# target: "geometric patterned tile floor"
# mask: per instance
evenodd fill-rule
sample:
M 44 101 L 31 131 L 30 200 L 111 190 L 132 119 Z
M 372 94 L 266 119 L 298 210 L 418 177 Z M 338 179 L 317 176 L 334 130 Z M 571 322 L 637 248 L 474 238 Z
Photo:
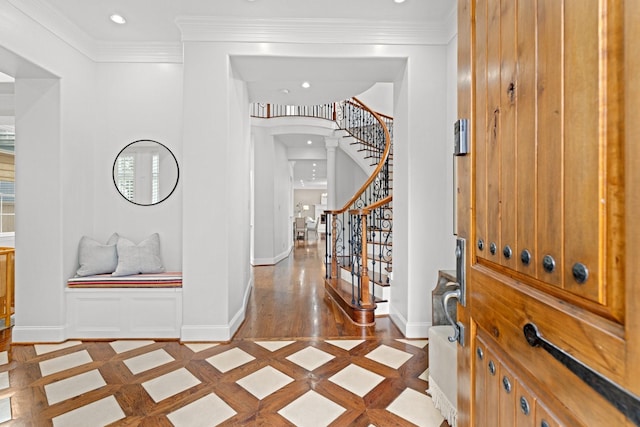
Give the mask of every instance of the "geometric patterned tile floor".
M 314 338 L 282 341 L 240 339 L 227 343 L 200 345 L 183 345 L 176 341 L 74 342 L 70 345 L 13 345 L 7 355 L 8 363 L 0 365 L 0 378 L 8 372 L 8 387 L 0 391 L 0 423 L 14 426 L 172 426 L 183 427 L 216 426 L 414 426 L 435 427 L 448 426 L 427 395 L 427 340 L 412 342 L 397 339 L 327 340 Z

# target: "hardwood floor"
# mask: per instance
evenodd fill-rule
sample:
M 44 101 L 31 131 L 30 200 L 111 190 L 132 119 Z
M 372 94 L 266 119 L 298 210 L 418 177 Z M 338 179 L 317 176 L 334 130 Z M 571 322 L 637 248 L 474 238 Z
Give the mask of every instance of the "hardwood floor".
M 0 421 L 12 426 L 169 426 L 188 427 L 222 425 L 227 426 L 409 426 L 448 427 L 427 396 L 427 340 L 404 340 L 399 330 L 386 318 L 379 318 L 375 327 L 355 327 L 324 294 L 322 262 L 324 243 L 318 244 L 312 240 L 305 245 L 297 245 L 291 255 L 276 266 L 254 267 L 255 287 L 251 296 L 245 321 L 231 342 L 225 343 L 182 343 L 175 341 L 133 340 L 107 341 L 69 341 L 60 345 L 11 345 L 10 328 L 0 334 L 0 369 Z

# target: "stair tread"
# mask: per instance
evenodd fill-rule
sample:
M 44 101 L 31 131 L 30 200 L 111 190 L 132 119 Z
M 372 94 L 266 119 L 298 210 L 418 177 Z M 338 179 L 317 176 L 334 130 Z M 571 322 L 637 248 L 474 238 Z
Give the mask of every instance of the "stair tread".
M 375 309 L 375 303 L 368 306 L 364 305 L 360 306 L 351 302 L 351 291 L 352 287 L 351 283 L 343 279 L 337 278 L 327 279 L 327 283 L 334 287 L 334 288 L 347 303 L 354 307 L 365 309 Z M 384 300 L 376 297 L 376 302 L 383 302 Z

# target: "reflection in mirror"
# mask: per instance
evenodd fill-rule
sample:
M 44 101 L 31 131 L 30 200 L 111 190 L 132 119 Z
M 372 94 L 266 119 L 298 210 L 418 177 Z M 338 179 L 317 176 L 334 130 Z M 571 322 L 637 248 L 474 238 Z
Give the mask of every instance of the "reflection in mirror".
M 138 140 L 127 145 L 117 156 L 113 166 L 113 178 L 115 186 L 123 197 L 133 203 L 141 205 L 152 205 L 162 202 L 172 194 L 178 184 L 179 172 L 177 160 L 171 151 L 161 143 L 150 140 Z

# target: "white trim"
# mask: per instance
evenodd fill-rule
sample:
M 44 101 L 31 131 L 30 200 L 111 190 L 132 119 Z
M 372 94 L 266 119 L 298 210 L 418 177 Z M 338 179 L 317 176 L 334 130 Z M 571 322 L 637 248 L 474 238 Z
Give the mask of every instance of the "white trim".
M 50 327 L 44 326 L 14 326 L 12 332 L 12 343 L 57 343 L 67 341 L 66 328 L 62 326 L 54 326 Z
M 180 338 L 180 342 L 222 342 L 229 341 L 237 331 L 246 317 L 246 309 L 253 286 L 253 279 L 250 279 L 243 300 L 243 304 L 240 310 L 234 316 L 228 325 L 198 325 L 182 326 Z
M 113 42 L 108 43 L 104 42 L 98 42 L 93 58 L 97 62 L 119 62 L 166 63 L 183 63 L 183 47 L 181 43 L 161 42 L 140 42 L 136 43 L 130 42 L 121 42 L 117 43 Z
M 294 18 L 266 19 L 239 17 L 187 17 L 177 17 L 176 23 L 182 34 L 182 42 L 204 41 L 227 42 L 245 42 L 335 44 L 371 44 L 416 45 L 447 44 L 450 31 L 446 23 L 378 21 L 336 18 L 332 19 Z
M 46 29 L 61 40 L 80 52 L 89 58 L 94 59 L 97 46 L 95 40 L 71 21 L 54 8 L 47 3 L 39 0 L 8 0 L 14 7 L 22 12 L 27 16 Z
M 290 245 L 289 248 L 278 255 L 274 258 L 253 258 L 251 261 L 252 266 L 257 266 L 274 265 L 278 263 L 289 256 L 293 248 L 293 245 Z
M 408 322 L 401 314 L 397 312 L 391 304 L 389 310 L 389 316 L 392 321 L 400 330 L 406 338 L 423 338 L 428 337 L 429 328 L 432 326 L 432 322 Z

